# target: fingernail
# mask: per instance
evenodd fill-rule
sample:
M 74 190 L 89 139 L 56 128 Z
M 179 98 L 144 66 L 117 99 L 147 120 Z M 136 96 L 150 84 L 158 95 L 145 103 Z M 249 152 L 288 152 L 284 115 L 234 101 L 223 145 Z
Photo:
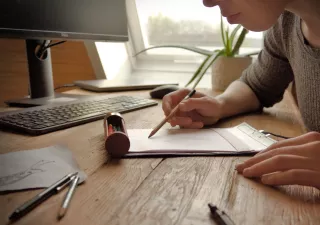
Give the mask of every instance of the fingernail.
M 252 175 L 252 170 L 248 168 L 243 170 L 243 175 L 247 177 L 251 177 Z
M 237 165 L 236 164 L 236 169 L 238 172 L 239 173 L 243 173 L 243 172 L 246 167 L 244 163 L 242 163 Z
M 261 182 L 265 184 L 269 184 L 270 180 L 267 176 L 263 176 L 261 179 Z
M 244 164 L 242 163 L 236 165 L 236 170 L 241 171 L 239 170 L 243 170 L 243 168 Z

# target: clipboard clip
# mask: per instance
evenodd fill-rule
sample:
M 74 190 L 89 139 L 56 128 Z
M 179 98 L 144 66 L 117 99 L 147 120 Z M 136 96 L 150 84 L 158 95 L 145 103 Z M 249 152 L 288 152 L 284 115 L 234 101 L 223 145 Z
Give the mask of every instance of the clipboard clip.
M 272 136 L 270 135 L 277 137 L 285 139 L 289 139 L 292 137 L 288 137 L 273 133 L 265 131 L 266 130 L 260 130 L 258 131 L 268 137 L 268 136 Z

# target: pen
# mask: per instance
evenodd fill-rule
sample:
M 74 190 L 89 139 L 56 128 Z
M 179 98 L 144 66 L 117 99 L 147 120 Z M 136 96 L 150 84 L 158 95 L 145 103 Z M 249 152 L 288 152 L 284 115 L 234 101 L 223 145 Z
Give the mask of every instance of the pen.
M 79 180 L 79 176 L 77 175 L 76 175 L 73 180 L 71 185 L 66 195 L 62 205 L 59 212 L 58 217 L 58 219 L 61 219 L 65 215 L 67 210 L 72 197 L 74 193 Z
M 210 211 L 213 217 L 218 223 L 220 225 L 235 225 L 235 224 L 227 214 L 223 211 L 222 211 L 216 207 L 218 206 L 212 205 L 210 202 L 208 205 L 210 209 Z
M 42 192 L 38 194 L 28 201 L 19 207 L 9 216 L 9 220 L 15 220 L 20 218 L 29 212 L 41 203 L 47 199 L 54 194 L 58 193 L 58 192 L 63 189 L 60 187 L 65 187 L 65 183 L 66 183 L 75 175 L 77 175 L 77 171 L 76 173 L 66 175 L 61 179 L 52 185 Z
M 195 94 L 196 90 L 193 89 L 186 97 L 185 95 L 185 98 L 177 104 L 175 108 L 171 111 L 169 115 L 162 120 L 151 132 L 148 137 L 149 138 L 153 136 L 169 119 L 175 114 L 179 107 L 179 105 L 182 101 L 186 100 L 193 96 Z

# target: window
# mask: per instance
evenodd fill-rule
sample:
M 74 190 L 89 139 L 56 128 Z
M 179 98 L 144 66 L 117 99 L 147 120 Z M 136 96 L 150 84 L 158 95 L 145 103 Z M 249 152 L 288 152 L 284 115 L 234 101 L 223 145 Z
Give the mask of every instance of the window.
M 173 45 L 178 45 L 195 46 L 211 50 L 222 48 L 222 42 L 220 32 L 220 11 L 218 7 L 210 8 L 204 7 L 201 0 L 128 0 L 128 10 L 131 35 L 131 39 L 134 53 L 151 46 L 168 44 Z M 149 51 L 143 56 L 138 59 L 146 60 L 169 61 L 177 63 L 193 63 L 202 59 L 200 55 L 188 51 L 169 48 L 157 49 Z M 262 32 L 249 32 L 244 43 L 240 53 L 256 51 L 262 48 Z M 231 25 L 232 28 L 237 25 Z

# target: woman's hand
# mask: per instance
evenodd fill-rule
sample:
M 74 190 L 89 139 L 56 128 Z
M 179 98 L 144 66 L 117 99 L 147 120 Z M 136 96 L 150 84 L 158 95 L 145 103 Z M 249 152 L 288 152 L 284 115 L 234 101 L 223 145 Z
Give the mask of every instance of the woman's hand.
M 237 165 L 236 169 L 246 177 L 261 177 L 262 183 L 269 185 L 286 185 L 295 184 L 315 187 L 320 189 L 320 133 L 316 132 L 312 132 L 305 134 L 298 137 L 285 140 L 278 142 L 272 145 L 252 158 L 241 164 Z
M 179 104 L 179 109 L 175 115 L 170 121 L 171 126 L 179 125 L 180 127 L 187 128 L 201 128 L 205 125 L 210 125 L 216 123 L 220 119 L 220 115 L 222 104 L 221 102 L 200 92 L 196 92 L 193 97 Z M 171 110 L 191 91 L 188 89 L 181 89 L 166 95 L 163 99 L 162 106 L 164 112 L 166 116 L 170 114 Z

